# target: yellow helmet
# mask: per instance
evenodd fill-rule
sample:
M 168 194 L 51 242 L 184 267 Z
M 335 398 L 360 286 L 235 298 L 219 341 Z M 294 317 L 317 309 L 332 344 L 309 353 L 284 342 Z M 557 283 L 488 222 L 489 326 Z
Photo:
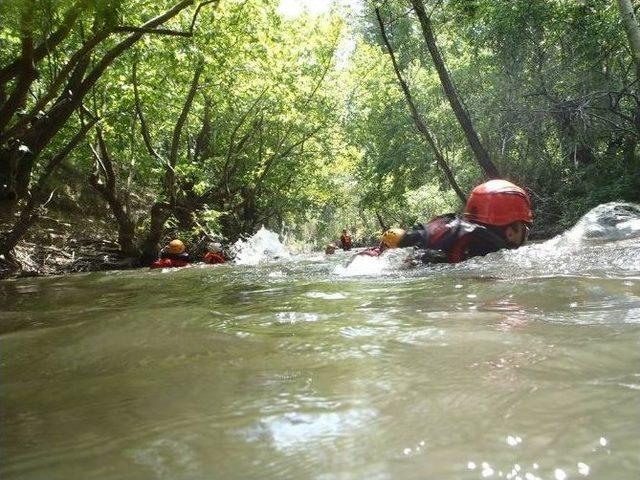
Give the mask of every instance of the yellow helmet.
M 181 254 L 185 251 L 185 247 L 184 243 L 180 240 L 178 239 L 174 239 L 169 242 L 167 251 L 172 254 Z
M 397 248 L 400 241 L 405 234 L 405 230 L 398 228 L 389 229 L 383 233 L 380 239 L 381 244 L 388 248 Z

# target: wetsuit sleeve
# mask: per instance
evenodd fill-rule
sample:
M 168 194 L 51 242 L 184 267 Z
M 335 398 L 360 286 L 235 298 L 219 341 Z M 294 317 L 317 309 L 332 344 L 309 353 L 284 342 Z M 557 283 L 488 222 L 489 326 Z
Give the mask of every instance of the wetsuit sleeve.
M 486 228 L 477 229 L 475 238 L 476 238 L 475 244 L 477 244 L 479 250 L 479 254 L 482 255 L 500 250 L 508 247 L 504 239 L 496 233 Z
M 398 245 L 399 248 L 403 248 L 407 247 L 414 246 L 425 249 L 428 248 L 426 234 L 426 230 L 422 229 L 407 231 L 400 241 Z
M 163 259 L 168 259 L 186 262 L 189 262 L 190 258 L 189 259 L 189 254 L 185 252 L 181 254 L 173 254 L 163 249 L 160 253 L 160 258 Z
M 451 247 L 447 253 L 447 258 L 450 263 L 457 263 L 476 256 L 483 256 L 489 253 L 494 252 L 506 247 L 504 240 L 494 233 L 485 228 L 477 228 L 471 233 L 466 234 L 457 240 Z

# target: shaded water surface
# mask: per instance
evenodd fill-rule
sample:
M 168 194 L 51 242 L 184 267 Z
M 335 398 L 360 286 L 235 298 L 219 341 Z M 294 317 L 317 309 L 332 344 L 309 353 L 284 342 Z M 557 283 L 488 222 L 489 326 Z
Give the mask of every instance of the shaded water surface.
M 344 267 L 351 254 L 295 256 L 256 265 L 195 267 L 174 271 L 137 271 L 0 282 L 0 477 L 4 479 L 182 479 L 245 478 L 390 479 L 563 478 L 638 479 L 640 472 L 640 251 L 632 220 L 627 235 L 624 221 L 608 225 L 618 233 L 597 236 L 597 218 L 561 238 L 513 252 L 500 253 L 460 265 L 406 269 L 402 263 L 406 251 Z

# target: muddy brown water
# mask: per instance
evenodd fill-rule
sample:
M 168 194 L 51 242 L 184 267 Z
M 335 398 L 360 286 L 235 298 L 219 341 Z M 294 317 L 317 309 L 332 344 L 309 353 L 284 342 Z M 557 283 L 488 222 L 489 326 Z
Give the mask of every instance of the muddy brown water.
M 351 254 L 294 256 L 252 265 L 198 266 L 181 270 L 120 272 L 0 282 L 0 479 L 204 479 L 255 478 L 336 479 L 640 479 L 640 241 L 634 233 L 602 238 L 583 228 L 577 233 L 515 252 L 503 252 L 456 266 L 405 268 L 406 251 L 346 266 Z

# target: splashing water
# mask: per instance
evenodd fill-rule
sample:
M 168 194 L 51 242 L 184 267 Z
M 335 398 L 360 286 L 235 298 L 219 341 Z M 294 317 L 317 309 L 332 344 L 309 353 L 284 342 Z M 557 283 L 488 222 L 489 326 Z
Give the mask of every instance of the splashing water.
M 563 244 L 567 246 L 573 246 L 585 243 L 608 242 L 640 237 L 640 205 L 612 202 L 596 207 L 586 214 L 572 229 L 546 243 L 549 247 Z
M 242 265 L 256 265 L 262 262 L 290 258 L 290 254 L 280 241 L 277 234 L 262 227 L 258 232 L 251 237 L 245 240 L 240 239 L 231 248 L 232 252 L 235 257 L 235 263 Z
M 640 272 L 640 205 L 613 202 L 598 206 L 589 212 L 570 230 L 547 241 L 526 246 L 516 250 L 504 250 L 482 257 L 475 258 L 458 266 L 461 271 L 470 272 L 482 270 L 482 274 L 500 277 L 519 278 L 559 275 L 573 275 L 580 276 L 603 275 L 609 277 L 625 276 L 623 277 L 637 276 Z
M 405 251 L 401 249 L 387 250 L 377 257 L 365 255 L 356 255 L 345 265 L 339 265 L 334 268 L 333 273 L 341 277 L 370 276 L 387 275 L 402 269 L 407 268 L 405 261 L 407 256 Z

